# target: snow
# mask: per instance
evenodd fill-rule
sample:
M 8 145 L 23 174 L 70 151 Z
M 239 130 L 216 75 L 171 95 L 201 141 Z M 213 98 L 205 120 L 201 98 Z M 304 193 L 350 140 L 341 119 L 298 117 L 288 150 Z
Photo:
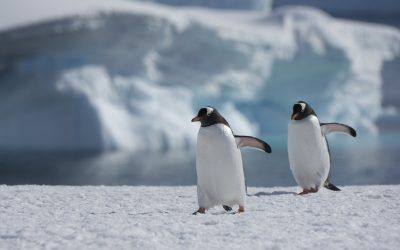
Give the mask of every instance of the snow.
M 81 1 L 39 0 L 27 5 L 21 0 L 0 2 L 0 72 L 3 76 L 0 87 L 0 150 L 97 150 L 164 151 L 172 149 L 194 148 L 197 127 L 189 121 L 201 106 L 210 105 L 216 107 L 227 119 L 236 133 L 262 137 L 274 145 L 282 146 L 286 143 L 287 125 L 293 103 L 305 99 L 312 105 L 323 122 L 339 122 L 349 124 L 359 132 L 362 138 L 375 138 L 380 132 L 375 122 L 382 116 L 392 113 L 382 107 L 383 69 L 385 62 L 398 59 L 400 54 L 400 31 L 393 27 L 349 21 L 334 18 L 315 8 L 295 7 L 280 8 L 271 12 L 220 10 L 203 8 L 173 7 L 156 3 L 116 0 L 91 0 Z
M 400 245 L 400 200 L 399 196 L 400 186 L 345 186 L 340 193 L 323 189 L 319 193 L 303 196 L 297 196 L 293 193 L 299 191 L 298 187 L 248 188 L 247 211 L 242 214 L 227 214 L 220 208 L 211 209 L 206 215 L 190 215 L 197 207 L 196 186 L 180 187 L 118 186 L 114 187 L 96 186 L 2 186 L 0 188 L 0 249 L 7 249 L 171 249 L 343 249 L 398 249 Z
M 77 17 L 95 14 L 99 12 L 111 12 L 115 11 L 134 12 L 146 12 L 149 8 L 145 7 L 150 5 L 150 10 L 154 10 L 151 4 L 144 5 L 139 3 L 130 3 L 129 1 L 121 0 L 86 0 L 82 1 L 78 0 L 72 0 L 67 2 L 62 0 L 40 0 L 32 4 L 27 4 L 22 0 L 2 0 L 0 14 L 0 31 L 8 30 L 52 20 L 62 19 L 68 17 L 73 16 Z M 163 9 L 167 9 L 167 7 L 159 7 L 154 13 L 163 13 Z

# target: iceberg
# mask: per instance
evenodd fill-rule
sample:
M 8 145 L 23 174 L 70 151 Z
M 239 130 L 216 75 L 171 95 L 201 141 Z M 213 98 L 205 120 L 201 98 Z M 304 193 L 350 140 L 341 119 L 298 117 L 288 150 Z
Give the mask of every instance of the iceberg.
M 228 120 L 237 134 L 247 134 L 268 138 L 277 144 L 286 142 L 287 123 L 293 103 L 302 98 L 314 106 L 322 121 L 335 121 L 350 124 L 366 137 L 378 136 L 377 118 L 396 111 L 382 108 L 382 70 L 385 62 L 400 58 L 400 31 L 394 27 L 337 19 L 317 9 L 308 7 L 285 7 L 270 11 L 221 10 L 189 7 L 172 7 L 150 2 L 112 1 L 73 1 L 67 4 L 62 1 L 39 0 L 37 5 L 58 5 L 54 12 L 34 6 L 27 15 L 9 18 L 0 25 L 0 150 L 101 150 L 164 151 L 175 149 L 190 149 L 195 145 L 197 128 L 189 121 L 201 106 L 214 105 Z M 1 12 L 12 12 L 20 1 L 11 1 L 13 4 L 2 4 Z

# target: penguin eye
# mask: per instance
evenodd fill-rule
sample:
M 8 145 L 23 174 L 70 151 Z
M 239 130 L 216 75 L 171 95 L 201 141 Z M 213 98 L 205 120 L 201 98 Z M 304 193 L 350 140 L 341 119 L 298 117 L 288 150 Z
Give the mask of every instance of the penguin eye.
M 293 107 L 293 111 L 294 113 L 301 112 L 301 105 L 297 104 L 296 103 Z
M 198 115 L 200 117 L 201 117 L 207 114 L 207 110 L 204 108 L 203 108 L 199 110 Z

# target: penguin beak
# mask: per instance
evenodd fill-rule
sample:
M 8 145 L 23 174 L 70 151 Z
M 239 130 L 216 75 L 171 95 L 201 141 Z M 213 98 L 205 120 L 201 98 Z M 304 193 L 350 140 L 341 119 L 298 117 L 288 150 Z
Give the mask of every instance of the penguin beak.
M 294 115 L 293 113 L 291 119 L 293 120 L 297 120 L 296 119 L 299 114 L 300 113 L 295 113 Z
M 192 122 L 196 122 L 201 121 L 201 118 L 198 116 L 194 117 L 191 121 Z

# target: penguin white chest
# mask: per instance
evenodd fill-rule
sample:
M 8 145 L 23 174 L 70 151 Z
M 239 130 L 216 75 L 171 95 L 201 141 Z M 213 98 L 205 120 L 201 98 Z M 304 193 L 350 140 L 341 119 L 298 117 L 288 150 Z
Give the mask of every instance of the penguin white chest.
M 321 131 L 320 124 L 317 117 L 313 115 L 311 115 L 301 120 L 291 120 L 288 129 L 288 150 L 290 167 L 296 181 L 303 188 L 319 188 L 324 183 L 328 176 L 330 167 L 330 158 L 326 141 Z
M 231 130 L 228 126 L 221 124 L 217 124 L 206 127 L 201 127 L 198 134 L 196 158 L 197 186 L 199 207 L 208 208 L 218 205 L 244 205 L 245 197 L 245 187 L 241 153 L 237 146 Z

